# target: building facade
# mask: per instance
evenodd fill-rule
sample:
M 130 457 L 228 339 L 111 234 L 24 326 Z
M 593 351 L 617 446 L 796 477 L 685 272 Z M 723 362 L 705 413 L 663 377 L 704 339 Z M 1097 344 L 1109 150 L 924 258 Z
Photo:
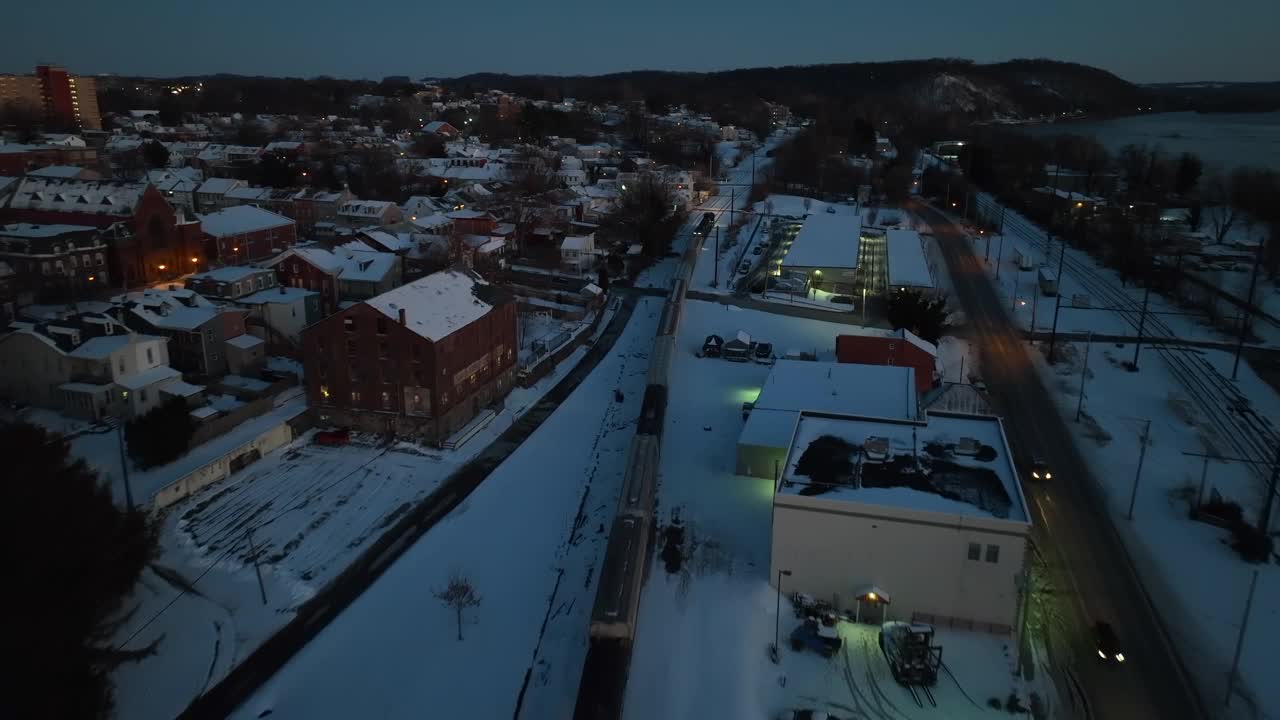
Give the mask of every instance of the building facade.
M 99 289 L 108 286 L 110 279 L 107 264 L 108 247 L 97 228 L 82 225 L 14 223 L 0 226 L 0 260 L 13 270 L 13 291 L 21 304 L 48 301 L 70 301 L 90 297 Z
M 29 105 L 41 114 L 45 121 L 63 127 L 75 127 L 92 130 L 101 130 L 101 120 L 97 99 L 96 82 L 93 78 L 71 75 L 62 67 L 51 65 L 37 65 L 34 75 L 0 75 L 0 105 L 12 102 Z
M 467 271 L 449 270 L 434 274 L 331 315 L 304 330 L 303 350 L 309 400 L 324 423 L 413 437 L 432 443 L 443 441 L 512 389 L 516 370 L 516 304 L 497 289 Z

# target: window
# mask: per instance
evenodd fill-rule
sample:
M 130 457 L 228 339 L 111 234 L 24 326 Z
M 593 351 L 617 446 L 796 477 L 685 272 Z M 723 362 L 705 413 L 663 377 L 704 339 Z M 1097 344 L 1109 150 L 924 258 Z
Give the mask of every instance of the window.
M 350 396 L 352 404 L 359 404 L 361 396 L 359 391 L 355 390 L 350 391 Z
M 357 353 L 357 345 L 356 341 L 352 339 L 348 339 L 346 342 L 346 348 L 348 356 L 355 356 Z
M 142 403 L 147 402 L 147 388 L 143 388 L 139 390 L 139 398 Z
M 978 543 L 968 543 L 968 559 L 971 561 L 979 561 L 981 557 L 981 545 Z
M 416 343 L 412 345 L 412 354 L 416 362 L 421 359 L 421 346 Z
M 326 352 L 327 348 L 327 342 L 325 337 L 321 336 L 317 338 L 317 346 L 318 350 L 322 353 Z
M 386 391 L 382 391 L 381 394 L 382 408 L 385 410 L 391 410 L 391 398 L 390 393 Z
M 321 384 L 319 390 L 320 388 L 321 402 L 328 403 L 330 399 L 330 392 L 326 384 Z
M 389 346 L 387 341 L 383 340 L 379 342 L 379 357 L 384 358 L 389 357 Z
M 999 545 L 987 545 L 986 550 L 985 561 L 989 563 L 998 563 L 999 559 Z
M 263 277 L 259 276 L 257 279 L 257 289 L 262 290 L 265 286 L 264 284 L 265 282 Z
M 241 283 L 237 281 L 237 282 L 233 283 L 233 294 L 238 297 L 241 293 Z
M 355 318 L 349 315 L 344 317 L 344 329 L 348 332 L 354 332 L 356 328 Z
M 386 318 L 379 317 L 376 321 L 376 330 L 379 335 L 387 335 L 387 323 Z
M 449 401 L 449 396 L 447 392 L 446 393 L 442 393 L 441 398 L 441 403 L 445 405 L 447 405 Z
M 217 353 L 213 353 L 211 357 L 212 361 L 216 361 L 219 359 L 219 355 Z
M 101 266 L 104 264 L 104 257 L 102 253 L 95 253 L 95 259 L 96 265 Z
M 146 350 L 146 355 L 147 361 L 149 365 L 154 364 L 153 353 L 153 349 L 149 347 Z
M 89 267 L 91 264 L 91 259 L 89 254 L 82 255 L 81 264 L 85 267 Z
M 359 367 L 352 366 L 349 370 L 349 376 L 351 384 L 358 384 L 360 380 Z
M 118 368 L 119 366 L 119 371 L 122 375 L 125 371 L 125 362 L 123 356 L 119 359 Z

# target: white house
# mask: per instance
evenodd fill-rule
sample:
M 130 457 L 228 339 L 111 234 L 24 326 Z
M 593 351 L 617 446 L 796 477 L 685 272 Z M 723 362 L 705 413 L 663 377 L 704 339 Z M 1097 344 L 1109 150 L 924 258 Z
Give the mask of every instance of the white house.
M 564 238 L 560 246 L 562 266 L 580 273 L 588 271 L 594 266 L 595 252 L 595 243 L 594 232 L 586 235 L 569 235 Z

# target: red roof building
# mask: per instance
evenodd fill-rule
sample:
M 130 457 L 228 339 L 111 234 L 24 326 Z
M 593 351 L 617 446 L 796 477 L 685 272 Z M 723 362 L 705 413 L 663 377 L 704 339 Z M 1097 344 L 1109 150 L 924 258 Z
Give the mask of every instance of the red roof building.
M 916 388 L 919 393 L 925 393 L 935 385 L 937 354 L 937 347 L 903 328 L 888 335 L 839 335 L 836 339 L 836 357 L 838 362 L 869 365 L 909 366 L 915 369 Z

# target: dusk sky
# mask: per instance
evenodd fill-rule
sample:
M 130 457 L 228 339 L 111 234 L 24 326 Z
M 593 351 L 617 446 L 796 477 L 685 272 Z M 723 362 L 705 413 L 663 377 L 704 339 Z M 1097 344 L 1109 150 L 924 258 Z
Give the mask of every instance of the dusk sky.
M 1280 80 L 1280 54 L 1274 47 L 1274 29 L 1280 26 L 1280 1 L 1233 0 L 1229 3 L 1170 3 L 1164 0 L 1080 0 L 1056 3 L 998 0 L 974 3 L 917 1 L 873 3 L 853 0 L 793 0 L 781 3 L 577 0 L 491 0 L 481 3 L 226 0 L 217 3 L 83 2 L 65 3 L 18 2 L 6 11 L 10 23 L 0 44 L 0 72 L 29 72 L 36 62 L 55 62 L 84 75 L 104 72 L 158 76 L 226 72 L 244 74 L 381 78 L 389 74 L 446 77 L 481 71 L 520 73 L 595 74 L 632 69 L 708 70 L 758 66 L 903 59 L 946 56 L 995 61 L 1018 57 L 1046 57 L 1100 66 L 1134 82 L 1218 80 Z

